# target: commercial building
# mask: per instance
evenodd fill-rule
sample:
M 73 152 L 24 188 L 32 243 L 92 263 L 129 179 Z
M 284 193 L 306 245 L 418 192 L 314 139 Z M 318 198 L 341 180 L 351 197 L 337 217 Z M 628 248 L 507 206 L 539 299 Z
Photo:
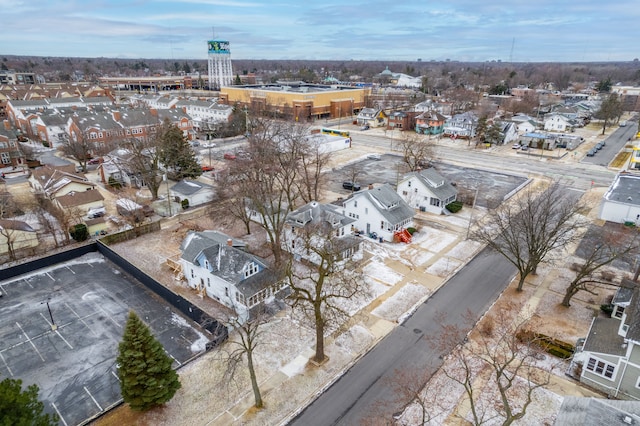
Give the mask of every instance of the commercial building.
M 276 117 L 290 118 L 300 121 L 329 118 L 351 117 L 365 107 L 366 101 L 371 94 L 371 87 L 358 87 L 331 85 L 308 84 L 301 82 L 294 82 L 290 83 L 220 87 L 219 102 L 230 105 L 236 105 L 242 108 L 246 107 L 252 111 L 258 111 Z

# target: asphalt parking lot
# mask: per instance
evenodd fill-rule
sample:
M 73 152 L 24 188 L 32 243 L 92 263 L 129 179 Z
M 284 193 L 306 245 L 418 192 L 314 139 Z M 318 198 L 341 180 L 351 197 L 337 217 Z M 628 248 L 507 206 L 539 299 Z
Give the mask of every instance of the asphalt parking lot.
M 467 168 L 436 161 L 433 165 L 438 173 L 456 185 L 459 190 L 474 191 L 478 188 L 476 205 L 482 207 L 495 207 L 502 201 L 504 197 L 527 180 L 526 177 L 471 168 Z M 353 170 L 357 170 L 356 180 L 364 191 L 370 183 L 376 184 L 389 183 L 395 188 L 397 184 L 408 171 L 400 156 L 391 154 L 383 154 L 379 160 L 363 159 L 333 171 L 330 178 L 329 187 L 331 191 L 348 196 L 351 192 L 342 188 L 342 181 L 352 180 Z
M 57 412 L 61 418 L 60 425 L 76 425 L 106 410 L 121 399 L 115 364 L 118 345 L 121 340 L 129 310 L 135 311 L 150 327 L 154 335 L 163 345 L 166 351 L 174 360 L 175 368 L 203 351 L 207 340 L 205 335 L 172 309 L 156 295 L 96 252 L 79 258 L 9 280 L 0 281 L 0 290 L 4 294 L 0 301 L 0 376 L 23 379 L 24 385 L 37 384 L 47 412 Z

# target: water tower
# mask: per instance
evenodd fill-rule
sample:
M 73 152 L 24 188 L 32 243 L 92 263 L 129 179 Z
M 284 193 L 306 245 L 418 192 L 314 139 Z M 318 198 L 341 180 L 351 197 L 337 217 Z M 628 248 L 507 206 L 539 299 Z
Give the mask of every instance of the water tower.
M 220 40 L 211 40 L 207 42 L 208 44 L 208 78 L 210 90 L 218 90 L 222 87 L 232 85 L 233 79 L 233 73 L 230 55 L 229 41 Z

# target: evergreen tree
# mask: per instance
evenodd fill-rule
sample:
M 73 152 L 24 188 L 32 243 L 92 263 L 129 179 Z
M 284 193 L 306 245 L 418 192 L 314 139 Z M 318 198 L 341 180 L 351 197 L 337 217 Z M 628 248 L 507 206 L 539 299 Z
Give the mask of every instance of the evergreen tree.
M 202 170 L 196 159 L 194 152 L 178 127 L 171 124 L 166 120 L 163 126 L 163 133 L 161 136 L 161 153 L 160 160 L 169 171 L 172 179 L 180 180 L 187 177 L 197 177 L 202 174 Z
M 0 426 L 43 426 L 58 425 L 58 419 L 57 415 L 44 414 L 44 404 L 38 400 L 39 387 L 34 384 L 22 391 L 22 381 L 6 378 L 0 384 Z
M 503 141 L 503 137 L 500 124 L 494 121 L 488 128 L 485 133 L 484 137 L 485 143 L 494 144 L 499 144 Z
M 133 311 L 130 311 L 122 341 L 119 345 L 119 352 L 117 360 L 121 391 L 124 401 L 130 405 L 131 409 L 138 411 L 145 411 L 158 405 L 162 405 L 171 399 L 181 386 L 178 375 L 172 368 L 172 359 L 166 355 L 162 346 L 152 335 L 149 329 Z

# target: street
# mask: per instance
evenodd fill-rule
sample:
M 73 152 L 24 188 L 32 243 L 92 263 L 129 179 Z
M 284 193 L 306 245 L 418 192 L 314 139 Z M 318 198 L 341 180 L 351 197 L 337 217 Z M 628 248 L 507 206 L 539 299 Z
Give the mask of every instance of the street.
M 443 362 L 440 356 L 449 352 L 450 348 L 440 351 L 431 346 L 425 337 L 439 335 L 443 323 L 455 324 L 470 331 L 473 326 L 465 320 L 468 313 L 476 321 L 483 315 L 515 275 L 515 268 L 501 255 L 488 249 L 484 249 L 432 296 L 403 324 L 396 328 L 293 420 L 290 424 L 303 426 L 318 425 L 357 425 L 371 414 L 375 406 L 377 414 L 384 406 L 386 419 L 391 419 L 393 413 L 400 411 L 408 401 L 395 405 L 397 396 L 389 384 L 397 370 L 434 372 Z

